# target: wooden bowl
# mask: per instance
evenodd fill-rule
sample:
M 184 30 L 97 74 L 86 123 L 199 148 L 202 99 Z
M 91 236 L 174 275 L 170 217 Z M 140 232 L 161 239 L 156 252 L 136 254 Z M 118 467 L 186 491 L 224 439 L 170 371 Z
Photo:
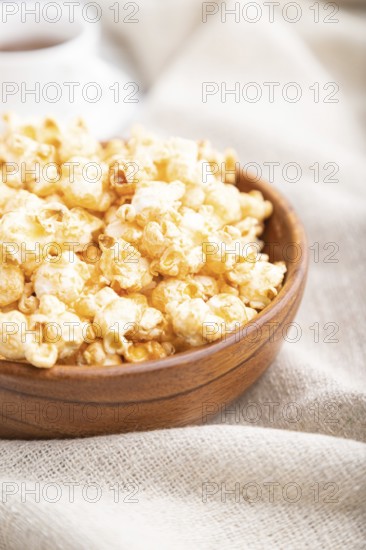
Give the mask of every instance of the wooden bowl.
M 241 394 L 247 388 L 268 368 L 277 354 L 301 301 L 306 279 L 308 259 L 306 239 L 303 227 L 292 208 L 280 193 L 264 182 L 255 182 L 241 177 L 238 186 L 242 191 L 257 189 L 274 205 L 273 215 L 267 222 L 264 238 L 271 261 L 286 260 L 287 273 L 283 288 L 269 306 L 239 332 L 221 341 L 172 356 L 163 360 L 120 366 L 101 367 L 59 366 L 46 370 L 8 361 L 0 361 L 0 438 L 53 438 L 85 436 L 172 427 L 203 423 Z

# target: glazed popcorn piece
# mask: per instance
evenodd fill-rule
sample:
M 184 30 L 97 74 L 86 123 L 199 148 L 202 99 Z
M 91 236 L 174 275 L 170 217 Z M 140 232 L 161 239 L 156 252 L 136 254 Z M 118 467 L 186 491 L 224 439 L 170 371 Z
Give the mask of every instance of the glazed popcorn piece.
M 141 182 L 137 185 L 135 193 L 133 196 L 131 203 L 136 213 L 136 219 L 139 225 L 144 225 L 149 221 L 157 219 L 171 209 L 177 210 L 181 204 L 180 200 L 183 196 L 185 191 L 185 187 L 183 183 L 179 181 L 174 181 L 170 183 L 157 181 Z
M 0 264 L 0 308 L 7 306 L 20 299 L 24 290 L 24 282 L 25 278 L 23 273 L 19 266 L 10 264 Z
M 30 318 L 18 311 L 14 310 L 6 313 L 0 313 L 0 354 L 9 359 L 26 361 L 37 367 L 44 368 L 49 368 L 55 365 L 58 357 L 57 348 L 54 344 L 42 343 L 31 329 L 32 328 Z
M 178 305 L 174 304 L 168 305 L 167 311 L 170 316 L 175 333 L 184 339 L 192 346 L 196 346 L 201 345 L 208 341 L 215 341 L 238 329 L 251 319 L 256 315 L 256 311 L 245 306 L 239 298 L 230 294 L 219 294 L 209 299 L 206 303 L 202 298 L 188 299 Z
M 109 189 L 108 172 L 108 165 L 99 160 L 99 162 L 89 158 L 79 157 L 71 157 L 62 167 L 62 175 L 57 188 L 68 207 L 80 207 L 91 210 L 105 212 L 110 206 L 114 197 L 113 191 Z
M 102 252 L 99 264 L 101 271 L 109 284 L 117 283 L 120 289 L 131 291 L 135 291 L 140 290 L 146 287 L 154 280 L 149 270 L 150 266 L 150 261 L 142 256 L 138 250 L 130 243 L 121 239 L 117 240 L 108 237 L 100 238 L 100 244 Z
M 29 317 L 29 325 L 33 330 L 37 327 L 41 329 L 41 335 L 44 343 L 55 345 L 57 350 L 56 359 L 63 360 L 73 356 L 80 348 L 89 335 L 87 331 L 88 324 L 77 315 L 60 300 L 54 296 L 50 295 L 41 296 L 39 309 Z
M 0 216 L 4 214 L 6 210 L 9 200 L 15 196 L 17 191 L 9 187 L 4 183 L 3 183 L 0 178 Z
M 78 364 L 97 365 L 105 366 L 112 365 L 117 365 L 122 363 L 122 359 L 120 355 L 116 354 L 107 354 L 104 348 L 102 341 L 98 340 L 91 344 L 83 351 L 78 359 Z
M 79 259 L 77 255 L 72 252 L 64 252 L 58 257 L 56 257 L 54 262 L 42 263 L 38 269 L 33 273 L 32 280 L 34 287 L 34 291 L 37 297 L 40 298 L 45 295 L 53 295 L 60 299 L 63 303 L 71 305 L 78 299 L 83 289 L 86 282 L 91 275 L 91 270 L 89 265 Z
M 272 301 L 281 289 L 286 270 L 284 262 L 270 263 L 260 239 L 265 221 L 272 214 L 272 205 L 256 190 L 243 194 L 235 185 L 236 156 L 231 150 L 218 154 L 207 141 L 197 142 L 181 138 L 160 139 L 140 128 L 133 129 L 129 140 L 113 139 L 103 145 L 94 139 L 80 119 L 68 127 L 50 118 L 34 122 L 25 122 L 8 115 L 5 130 L 0 140 L 0 355 L 5 359 L 28 362 L 39 368 L 50 368 L 57 364 L 97 365 L 101 367 L 161 359 L 178 352 L 219 340 L 244 326 Z
M 124 356 L 129 343 L 138 340 L 150 340 L 154 338 L 158 338 L 162 336 L 165 323 L 164 317 L 160 311 L 154 308 L 148 306 L 147 300 L 144 295 L 136 294 L 128 298 L 118 297 L 108 302 L 106 306 L 100 308 L 95 317 L 95 323 L 101 329 L 101 333 L 104 343 L 104 347 L 108 354 L 118 353 Z
M 25 359 L 25 343 L 23 340 L 22 336 L 25 330 L 28 330 L 28 318 L 19 311 L 13 310 L 5 313 L 0 313 L 0 355 L 10 359 L 19 360 Z
M 286 270 L 285 265 L 281 262 L 276 262 L 274 265 L 266 261 L 259 261 L 257 262 L 247 262 L 236 265 L 232 271 L 226 275 L 229 281 L 238 284 L 239 294 L 244 303 L 255 309 L 260 310 L 264 308 L 277 295 L 279 287 L 283 279 Z

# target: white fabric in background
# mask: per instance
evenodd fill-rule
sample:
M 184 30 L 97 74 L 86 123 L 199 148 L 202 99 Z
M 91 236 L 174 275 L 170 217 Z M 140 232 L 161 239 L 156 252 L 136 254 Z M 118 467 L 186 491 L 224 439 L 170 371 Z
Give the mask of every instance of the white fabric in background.
M 309 3 L 301 2 L 303 17 L 294 25 L 283 20 L 277 8 L 274 24 L 264 19 L 254 24 L 210 17 L 204 25 L 177 2 L 176 42 L 165 49 L 161 29 L 154 34 L 155 25 L 166 17 L 164 1 L 140 2 L 140 10 L 155 14 L 132 28 L 115 27 L 145 72 L 142 79 L 153 84 L 136 120 L 163 133 L 211 139 L 217 147 L 235 146 L 242 163 L 257 163 L 268 180 L 268 162 L 278 162 L 273 183 L 291 200 L 305 224 L 311 248 L 308 286 L 296 321 L 302 332 L 298 342 L 286 342 L 272 367 L 236 403 L 220 409 L 216 403 L 203 405 L 207 415 L 203 426 L 69 441 L 23 442 L 2 441 L 0 445 L 0 481 L 7 494 L 0 504 L 0 548 L 15 550 L 39 548 L 74 549 L 216 548 L 239 549 L 363 549 L 366 541 L 366 398 L 364 281 L 365 251 L 365 104 L 365 16 L 345 2 L 336 16 L 339 24 L 313 23 Z M 258 82 L 264 89 L 263 82 L 280 82 L 273 104 L 264 98 L 256 103 L 220 101 L 218 94 L 202 102 L 202 82 L 225 82 L 229 88 L 235 83 Z M 329 81 L 339 84 L 338 103 L 314 103 L 311 86 L 318 81 L 322 100 L 332 89 L 322 90 Z M 288 82 L 299 82 L 303 96 L 296 104 L 281 100 L 281 91 Z M 288 163 L 297 163 L 303 172 L 298 182 L 286 181 L 282 172 Z M 334 182 L 323 181 L 331 172 L 324 164 L 335 163 L 339 168 Z M 38 502 L 21 498 L 33 486 Z M 321 181 L 315 182 L 313 163 L 319 163 Z M 56 489 L 62 492 L 59 502 L 50 503 Z M 77 483 L 72 503 L 68 484 Z M 93 499 L 93 489 L 101 492 L 98 502 L 86 502 Z M 121 484 L 116 503 L 116 484 Z M 314 341 L 319 326 L 319 342 Z

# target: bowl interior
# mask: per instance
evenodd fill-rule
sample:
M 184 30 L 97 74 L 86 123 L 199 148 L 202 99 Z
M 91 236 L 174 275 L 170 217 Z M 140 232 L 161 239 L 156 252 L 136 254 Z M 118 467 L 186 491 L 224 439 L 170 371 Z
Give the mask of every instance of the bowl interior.
M 278 261 L 285 261 L 287 269 L 284 284 L 278 295 L 255 319 L 257 323 L 270 317 L 272 310 L 280 305 L 283 296 L 290 286 L 299 287 L 306 274 L 307 266 L 307 253 L 305 232 L 302 225 L 290 204 L 275 188 L 266 182 L 253 180 L 239 175 L 237 185 L 241 191 L 259 190 L 273 205 L 273 215 L 265 222 L 265 230 L 261 238 L 265 243 L 264 252 L 268 254 L 271 262 Z M 57 365 L 51 369 L 39 369 L 23 363 L 0 361 L 0 372 L 11 368 L 13 374 L 17 373 L 24 378 L 33 377 L 49 379 L 93 377 L 123 375 L 136 374 L 185 364 L 194 357 L 197 362 L 208 353 L 213 354 L 220 348 L 230 346 L 235 340 L 234 334 L 223 341 L 219 341 L 176 354 L 165 359 L 148 361 L 141 363 L 133 363 L 115 366 L 102 367 L 97 365 L 88 367 L 71 365 Z

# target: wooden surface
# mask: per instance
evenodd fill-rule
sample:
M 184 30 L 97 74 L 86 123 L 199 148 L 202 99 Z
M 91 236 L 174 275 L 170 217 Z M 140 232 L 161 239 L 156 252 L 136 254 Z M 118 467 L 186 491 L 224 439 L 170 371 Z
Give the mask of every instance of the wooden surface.
M 283 196 L 265 182 L 252 182 L 242 179 L 238 186 L 243 191 L 257 188 L 274 204 L 274 213 L 267 223 L 264 238 L 271 261 L 285 260 L 288 270 L 283 288 L 271 304 L 244 328 L 244 333 L 231 335 L 222 341 L 173 356 L 163 360 L 112 367 L 97 367 L 57 366 L 48 370 L 0 360 L 0 438 L 58 438 L 104 434 L 205 423 L 217 413 L 228 414 L 230 402 L 238 396 L 256 380 L 272 362 L 284 340 L 283 333 L 296 314 L 304 290 L 308 260 L 306 237 L 301 223 Z

